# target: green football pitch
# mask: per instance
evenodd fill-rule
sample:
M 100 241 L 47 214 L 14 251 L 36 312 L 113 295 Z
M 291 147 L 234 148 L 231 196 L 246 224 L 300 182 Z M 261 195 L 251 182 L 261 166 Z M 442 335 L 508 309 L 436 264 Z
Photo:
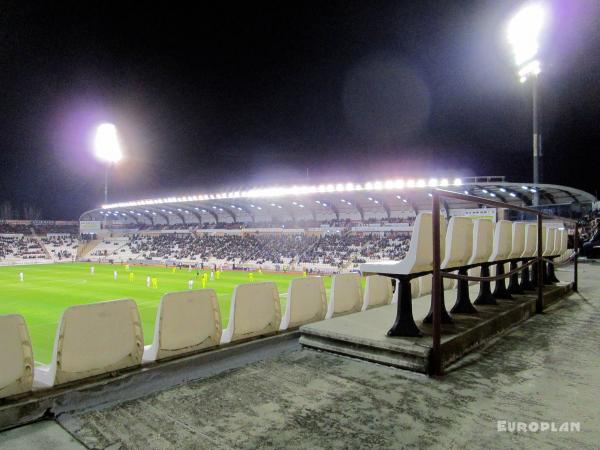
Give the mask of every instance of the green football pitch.
M 153 335 L 156 312 L 161 297 L 164 293 L 188 289 L 188 280 L 196 278 L 196 271 L 188 272 L 187 268 L 174 270 L 161 267 L 131 266 L 130 271 L 134 274 L 132 281 L 124 265 L 114 265 L 82 263 L 64 263 L 59 264 L 0 267 L 0 285 L 2 289 L 0 296 L 0 314 L 19 313 L 25 318 L 32 342 L 35 361 L 46 363 L 50 362 L 56 330 L 62 312 L 69 306 L 125 298 L 130 298 L 136 301 L 141 315 L 145 343 L 150 345 Z M 249 282 L 249 272 L 227 271 L 222 273 L 219 280 L 208 281 L 206 288 L 214 288 L 217 294 L 222 318 L 223 328 L 227 327 L 231 294 L 236 285 Z M 254 273 L 254 282 L 271 281 L 277 284 L 280 295 L 283 315 L 289 281 L 300 276 L 299 274 Z M 148 275 L 158 278 L 158 288 L 147 288 L 145 279 Z M 331 283 L 330 277 L 325 277 L 325 284 L 328 291 Z M 90 273 L 90 265 L 95 266 L 95 274 Z M 114 281 L 113 273 L 116 269 L 119 277 Z M 24 275 L 24 281 L 20 282 L 19 275 L 22 271 Z M 198 288 L 200 284 L 196 281 L 193 288 Z

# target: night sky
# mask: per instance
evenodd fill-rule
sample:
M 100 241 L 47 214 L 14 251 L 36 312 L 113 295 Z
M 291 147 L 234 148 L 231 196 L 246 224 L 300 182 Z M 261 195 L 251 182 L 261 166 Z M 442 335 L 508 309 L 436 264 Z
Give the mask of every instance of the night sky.
M 390 177 L 504 175 L 513 181 L 531 181 L 531 93 L 528 85 L 519 84 L 505 38 L 505 24 L 519 2 L 505 0 L 469 1 L 360 1 L 244 2 L 196 2 L 195 7 L 168 2 L 152 7 L 149 2 L 1 2 L 0 12 L 0 200 L 10 200 L 16 208 L 27 202 L 42 208 L 45 218 L 77 218 L 81 212 L 102 204 L 104 166 L 94 158 L 91 142 L 95 125 L 105 121 L 116 123 L 125 147 L 125 158 L 112 174 L 110 199 L 116 201 L 192 192 L 211 192 L 277 184 L 303 183 L 308 182 L 359 182 Z M 554 14 L 543 45 L 541 88 L 545 182 L 569 185 L 597 193 L 600 167 L 600 2 L 596 0 L 548 0 Z

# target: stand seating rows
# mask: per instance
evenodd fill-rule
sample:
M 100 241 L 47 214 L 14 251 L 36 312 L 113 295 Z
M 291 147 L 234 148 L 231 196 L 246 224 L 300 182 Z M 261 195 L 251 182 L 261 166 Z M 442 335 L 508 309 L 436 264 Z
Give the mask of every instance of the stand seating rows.
M 215 291 L 211 288 L 168 293 L 162 297 L 157 311 L 152 344 L 144 346 L 143 333 L 137 304 L 131 298 L 69 307 L 62 314 L 57 329 L 51 362 L 46 365 L 35 365 L 30 338 L 24 318 L 19 315 L 0 315 L 0 399 L 96 376 L 105 375 L 166 359 L 187 355 L 224 345 L 297 328 L 301 325 L 390 303 L 392 299 L 392 282 L 388 277 L 373 276 L 367 277 L 364 295 L 359 274 L 354 273 L 334 275 L 329 306 L 322 277 L 306 277 L 292 280 L 288 288 L 286 309 L 282 316 L 280 308 L 280 295 L 274 282 L 240 284 L 233 291 L 227 329 L 222 329 L 220 308 Z

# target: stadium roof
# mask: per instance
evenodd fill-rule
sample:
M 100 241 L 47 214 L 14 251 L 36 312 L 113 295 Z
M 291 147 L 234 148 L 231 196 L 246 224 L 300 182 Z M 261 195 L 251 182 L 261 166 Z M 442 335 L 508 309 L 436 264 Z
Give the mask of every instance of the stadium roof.
M 594 196 L 586 192 L 569 187 L 550 184 L 541 184 L 535 187 L 530 183 L 505 182 L 503 177 L 474 177 L 459 179 L 399 180 L 376 181 L 362 184 L 346 183 L 300 186 L 261 188 L 219 194 L 191 194 L 187 196 L 148 199 L 104 205 L 100 208 L 87 211 L 81 215 L 80 220 L 117 220 L 122 222 L 177 223 L 222 222 L 266 222 L 274 219 L 283 220 L 342 218 L 354 216 L 362 219 L 374 217 L 395 217 L 404 211 L 415 212 L 431 209 L 430 191 L 439 187 L 445 189 L 491 199 L 515 205 L 531 206 L 535 192 L 539 193 L 539 203 L 541 207 L 561 205 L 589 205 L 597 200 Z M 461 208 L 478 208 L 481 204 L 449 199 L 442 204 L 446 209 Z

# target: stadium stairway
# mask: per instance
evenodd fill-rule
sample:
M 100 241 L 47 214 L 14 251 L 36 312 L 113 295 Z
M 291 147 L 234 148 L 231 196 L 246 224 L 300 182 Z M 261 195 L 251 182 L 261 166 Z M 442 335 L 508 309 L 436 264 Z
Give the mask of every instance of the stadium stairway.
M 32 235 L 33 239 L 40 245 L 40 247 L 43 251 L 46 257 L 47 258 L 51 260 L 53 259 L 49 251 L 48 250 L 40 237 L 36 235 Z
M 84 242 L 83 242 L 78 246 L 76 255 L 77 259 L 82 258 L 88 255 L 101 241 L 100 239 L 94 239 L 96 240 L 92 240 Z

